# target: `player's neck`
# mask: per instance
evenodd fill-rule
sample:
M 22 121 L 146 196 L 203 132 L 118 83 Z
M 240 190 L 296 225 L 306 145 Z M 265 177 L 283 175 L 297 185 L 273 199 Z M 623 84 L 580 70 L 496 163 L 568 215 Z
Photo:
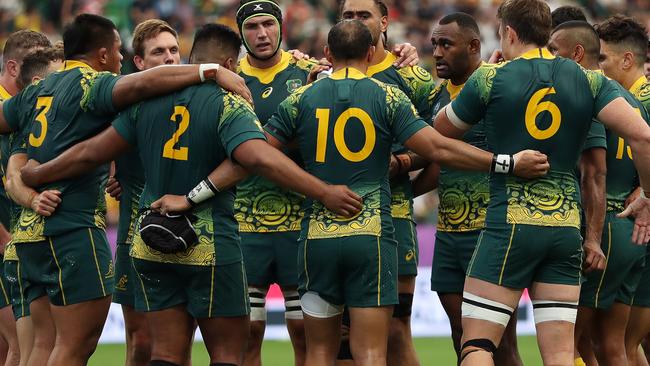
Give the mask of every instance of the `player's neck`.
M 386 50 L 382 39 L 380 37 L 380 39 L 375 46 L 375 52 L 371 61 L 370 67 L 378 64 L 382 62 L 386 57 Z
M 479 59 L 474 62 L 473 61 L 472 66 L 468 69 L 468 72 L 461 76 L 457 78 L 453 78 L 453 77 L 449 79 L 452 84 L 456 86 L 464 85 L 471 75 L 479 68 L 482 63 L 483 62 Z
M 333 63 L 333 72 L 339 71 L 339 70 L 347 68 L 353 68 L 359 71 L 364 74 L 366 74 L 369 66 L 370 66 L 368 63 L 360 60 L 347 60 L 345 61 L 337 61 Z
M 1 86 L 12 96 L 17 94 L 19 90 L 15 79 L 14 79 L 9 75 L 10 74 L 6 72 L 0 75 L 0 86 Z
M 272 67 L 280 63 L 282 59 L 282 51 L 278 49 L 278 52 L 271 58 L 267 60 L 261 60 L 251 56 L 250 53 L 246 55 L 248 62 L 251 66 L 260 69 L 267 69 Z
M 630 89 L 640 78 L 645 77 L 643 69 L 639 68 L 632 70 L 624 75 L 621 81 L 621 85 L 627 90 L 631 90 Z
M 540 48 L 540 46 L 533 44 L 528 44 L 518 43 L 512 45 L 512 51 L 511 49 L 513 55 L 516 55 L 515 58 L 523 55 L 529 51 Z

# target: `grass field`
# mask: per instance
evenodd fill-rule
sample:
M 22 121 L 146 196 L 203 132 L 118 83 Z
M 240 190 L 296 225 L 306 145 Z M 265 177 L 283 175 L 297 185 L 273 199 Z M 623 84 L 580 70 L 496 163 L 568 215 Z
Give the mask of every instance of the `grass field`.
M 419 338 L 414 341 L 422 365 L 451 366 L 456 364 L 455 356 L 449 338 Z M 290 342 L 275 341 L 265 341 L 263 351 L 263 365 L 268 366 L 285 366 L 294 365 Z M 121 344 L 113 344 L 109 345 L 100 345 L 90 361 L 88 366 L 117 366 L 124 365 L 125 346 Z M 519 350 L 523 360 L 523 364 L 527 366 L 537 366 L 542 364 L 534 336 L 519 337 Z M 193 348 L 193 365 L 202 366 L 209 366 L 209 359 L 202 343 L 196 343 Z

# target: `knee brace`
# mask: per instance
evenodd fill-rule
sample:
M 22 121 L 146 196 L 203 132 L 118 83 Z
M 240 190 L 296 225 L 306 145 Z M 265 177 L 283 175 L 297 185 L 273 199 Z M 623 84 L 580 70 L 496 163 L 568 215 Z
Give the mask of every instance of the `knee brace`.
M 400 318 L 407 317 L 411 316 L 412 311 L 413 297 L 415 295 L 408 293 L 399 293 L 399 303 L 394 307 L 393 318 Z
M 250 318 L 251 321 L 266 321 L 266 317 L 267 317 L 265 308 L 266 292 L 262 289 L 255 287 L 249 287 L 248 291 L 250 302 L 251 309 Z
M 167 361 L 160 360 L 151 360 L 149 364 L 149 366 L 181 366 Z
M 469 340 L 464 343 L 461 348 L 461 356 L 459 361 L 459 365 L 469 354 L 476 352 L 487 352 L 492 354 L 496 351 L 497 347 L 491 340 L 482 338 L 484 339 L 475 339 Z M 464 352 L 467 347 L 472 347 L 479 348 Z
M 535 324 L 538 324 L 542 322 L 555 321 L 564 321 L 576 324 L 575 323 L 577 314 L 578 302 L 546 301 L 548 300 L 532 300 L 533 312 Z
M 506 327 L 513 313 L 514 309 L 506 305 L 474 295 L 468 292 L 463 292 L 462 313 L 462 317 L 483 320 L 499 324 Z
M 330 318 L 339 315 L 343 312 L 343 305 L 338 305 L 329 303 L 325 299 L 321 298 L 319 294 L 315 292 L 309 291 L 303 295 L 301 299 L 301 304 L 303 312 L 308 315 L 312 317 L 319 318 Z
M 283 292 L 285 303 L 285 319 L 290 320 L 303 320 L 303 315 L 301 307 L 301 303 L 299 295 L 296 290 L 287 291 Z

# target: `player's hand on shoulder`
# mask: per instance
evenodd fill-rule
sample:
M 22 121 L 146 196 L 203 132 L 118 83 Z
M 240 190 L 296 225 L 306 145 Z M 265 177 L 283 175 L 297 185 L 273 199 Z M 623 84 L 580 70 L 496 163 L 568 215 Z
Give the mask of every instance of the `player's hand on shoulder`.
M 252 95 L 244 80 L 241 76 L 230 70 L 225 67 L 220 67 L 217 73 L 215 78 L 217 83 L 223 88 L 227 90 L 237 94 L 241 96 L 246 100 L 252 105 L 253 103 Z
M 419 61 L 419 56 L 417 52 L 417 48 L 408 43 L 394 45 L 392 53 L 399 58 L 392 64 L 396 67 L 400 68 L 408 66 L 414 66 L 418 65 Z
M 583 263 L 583 271 L 586 273 L 596 270 L 601 270 L 601 271 L 605 269 L 606 258 L 601 248 L 600 243 L 593 241 L 589 240 L 585 240 L 583 246 L 585 259 Z
M 34 188 L 40 186 L 40 177 L 36 168 L 41 164 L 34 159 L 30 159 L 21 169 L 21 178 L 24 184 L 30 187 Z
M 646 245 L 650 240 L 650 199 L 640 196 L 630 204 L 627 207 L 623 212 L 616 216 L 620 218 L 631 217 L 635 217 L 635 223 L 632 236 L 632 242 L 633 242 L 639 245 Z
M 362 198 L 354 192 L 344 185 L 328 185 L 327 189 L 321 201 L 327 209 L 343 217 L 351 217 L 358 213 L 362 208 Z
M 61 201 L 60 194 L 61 196 L 61 192 L 57 190 L 47 190 L 40 193 L 35 193 L 32 198 L 30 204 L 31 209 L 39 215 L 48 217 L 52 215 L 55 211 Z
M 119 201 L 120 198 L 122 193 L 122 188 L 118 180 L 113 176 L 111 176 L 108 180 L 106 185 L 105 192 L 115 199 Z
M 489 59 L 488 63 L 495 64 L 500 63 L 505 61 L 502 50 L 500 49 L 496 49 L 492 54 L 490 58 Z
M 162 214 L 181 212 L 189 211 L 192 207 L 187 199 L 185 195 L 175 195 L 167 194 L 151 204 L 150 208 Z
M 325 60 L 323 59 L 316 65 L 312 67 L 308 76 L 307 80 L 307 84 L 309 84 L 319 79 L 318 75 L 322 72 L 326 71 L 331 69 L 331 64 Z
M 292 55 L 293 58 L 297 61 L 304 60 L 308 60 L 310 59 L 310 55 L 302 52 L 301 51 L 296 49 L 294 49 L 287 51 L 287 52 Z
M 546 175 L 550 167 L 547 156 L 539 151 L 529 150 L 524 150 L 514 154 L 514 169 L 513 174 L 519 177 L 530 179 L 534 178 L 538 178 Z

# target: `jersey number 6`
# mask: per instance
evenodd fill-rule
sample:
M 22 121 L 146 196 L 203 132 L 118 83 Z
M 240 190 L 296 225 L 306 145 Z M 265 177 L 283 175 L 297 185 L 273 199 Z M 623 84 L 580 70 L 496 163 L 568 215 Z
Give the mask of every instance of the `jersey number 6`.
M 334 143 L 341 156 L 347 160 L 353 162 L 360 162 L 368 158 L 374 149 L 376 138 L 376 133 L 374 124 L 368 113 L 359 108 L 348 108 L 337 118 L 334 124 Z M 316 162 L 324 163 L 325 161 L 329 128 L 330 114 L 330 109 L 316 109 L 316 116 L 318 124 L 316 152 Z M 363 146 L 359 151 L 354 152 L 349 149 L 345 140 L 345 128 L 348 122 L 351 118 L 355 118 L 359 120 L 364 128 L 365 136 L 365 141 Z
M 528 132 L 532 137 L 538 140 L 545 140 L 554 136 L 560 128 L 562 118 L 561 113 L 557 105 L 550 101 L 540 102 L 547 95 L 556 93 L 555 89 L 551 87 L 552 88 L 543 88 L 534 93 L 527 105 L 525 116 L 525 125 Z M 551 114 L 551 124 L 545 129 L 538 128 L 536 121 L 538 115 L 543 112 L 547 112 Z

